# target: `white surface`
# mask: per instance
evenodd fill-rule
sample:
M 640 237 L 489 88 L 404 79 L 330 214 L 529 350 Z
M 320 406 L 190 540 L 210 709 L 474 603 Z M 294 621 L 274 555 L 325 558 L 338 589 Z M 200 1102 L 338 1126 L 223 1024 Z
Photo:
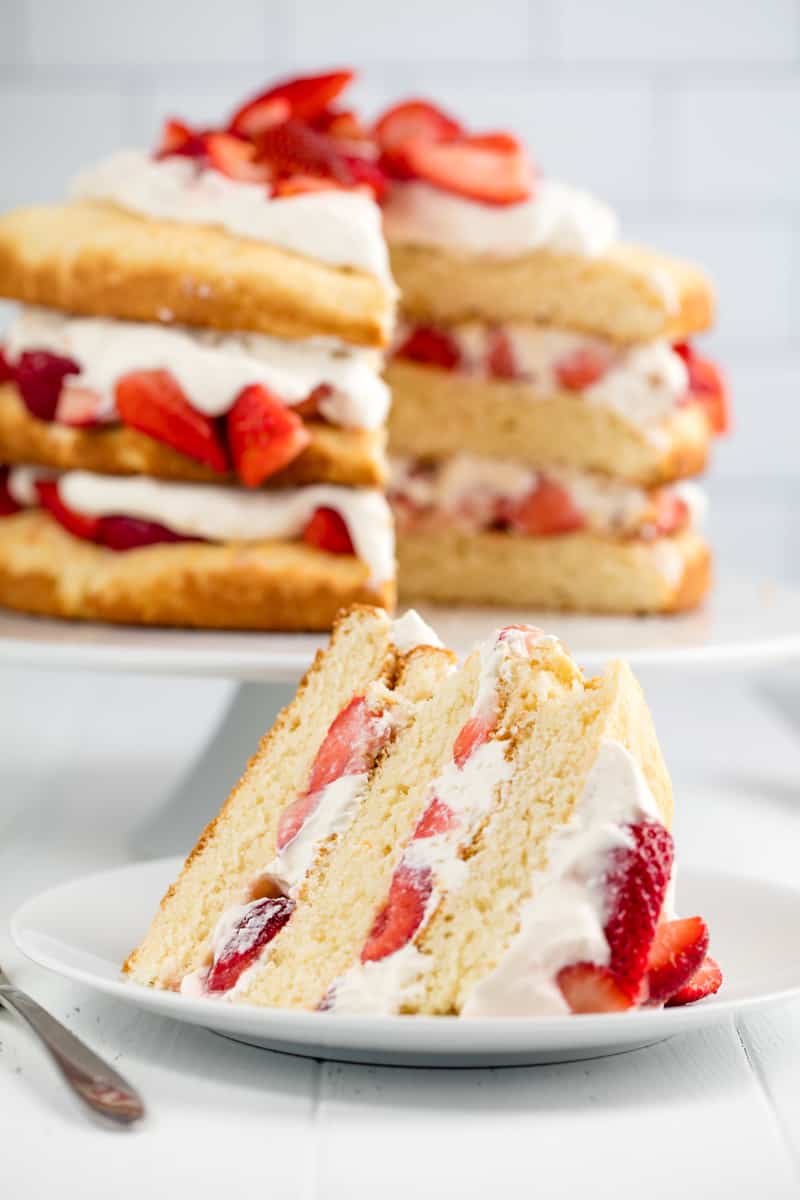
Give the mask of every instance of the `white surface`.
M 587 1059 L 650 1045 L 665 1038 L 702 1029 L 738 1012 L 800 995 L 800 951 L 796 934 L 800 923 L 800 891 L 738 877 L 690 870 L 679 879 L 679 911 L 702 914 L 710 926 L 713 952 L 724 967 L 724 991 L 700 1004 L 670 1010 L 581 1017 L 496 1018 L 412 1018 L 397 1016 L 360 1016 L 269 1010 L 142 988 L 120 978 L 120 964 L 143 934 L 166 889 L 180 871 L 182 858 L 135 864 L 84 877 L 45 892 L 25 903 L 11 919 L 11 934 L 19 949 L 40 965 L 143 1010 L 201 1027 L 261 1047 L 313 1057 L 353 1062 L 450 1067 L 519 1065 Z M 764 932 L 757 940 L 741 935 L 750 927 Z
M 417 605 L 419 613 L 433 626 L 445 644 L 464 655 L 496 628 L 515 623 L 534 623 L 559 636 L 585 668 L 597 669 L 610 659 L 623 656 L 636 667 L 705 668 L 712 666 L 756 669 L 800 655 L 800 592 L 769 581 L 731 577 L 720 578 L 709 601 L 700 612 L 666 617 L 633 618 L 576 616 L 521 610 L 439 608 L 431 605 Z M 186 675 L 280 682 L 299 680 L 326 637 L 310 634 L 210 632 L 119 627 L 47 620 L 0 612 L 0 663 L 110 671 Z
M 800 1188 L 800 1003 L 790 1002 L 625 1055 L 559 1066 L 456 1071 L 367 1067 L 318 1062 L 251 1048 L 134 1008 L 34 966 L 15 949 L 6 929 L 9 915 L 25 898 L 69 879 L 140 858 L 139 842 L 230 696 L 230 685 L 202 680 L 149 679 L 0 669 L 0 960 L 14 979 L 131 1077 L 149 1101 L 152 1115 L 137 1134 L 122 1138 L 86 1124 L 26 1031 L 0 1015 L 0 1116 L 3 1188 L 15 1200 L 36 1200 L 51 1194 L 91 1200 L 191 1195 L 192 1200 L 268 1192 L 292 1200 L 403 1200 L 434 1197 L 570 1200 L 586 1195 L 618 1200 L 672 1200 L 682 1195 L 714 1200 L 794 1200 Z M 679 848 L 685 867 L 703 864 L 796 886 L 800 813 L 800 741 L 796 732 L 742 692 L 732 677 L 688 688 L 682 679 L 658 673 L 646 687 L 676 783 Z M 742 934 L 756 942 L 765 932 L 749 925 Z

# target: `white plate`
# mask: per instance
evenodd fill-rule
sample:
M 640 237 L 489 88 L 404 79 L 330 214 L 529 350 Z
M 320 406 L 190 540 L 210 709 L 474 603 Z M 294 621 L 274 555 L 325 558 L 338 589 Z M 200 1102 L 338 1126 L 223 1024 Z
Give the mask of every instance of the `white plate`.
M 759 666 L 800 655 L 800 593 L 770 581 L 722 577 L 707 604 L 697 613 L 665 617 L 593 617 L 515 610 L 420 606 L 420 612 L 433 624 L 446 644 L 463 655 L 495 628 L 522 622 L 533 623 L 559 635 L 585 668 L 598 668 L 611 658 L 623 657 L 637 667 Z M 276 682 L 297 682 L 327 638 L 310 634 L 211 632 L 109 626 L 41 619 L 0 612 L 0 662 L 50 667 L 221 677 Z
M 12 919 L 11 932 L 18 947 L 36 963 L 140 1008 L 194 1024 L 253 1045 L 308 1056 L 358 1062 L 453 1066 L 525 1064 L 596 1057 L 637 1048 L 717 1021 L 741 1009 L 764 1004 L 800 992 L 800 951 L 796 934 L 800 923 L 800 892 L 759 881 L 687 869 L 680 877 L 681 911 L 702 913 L 711 925 L 713 951 L 723 966 L 726 980 L 721 994 L 693 1006 L 662 1011 L 552 1018 L 494 1019 L 384 1017 L 366 1018 L 237 1006 L 219 1000 L 193 999 L 136 986 L 120 979 L 119 964 L 141 937 L 164 890 L 178 872 L 180 859 L 165 859 L 118 868 L 47 891 L 23 905 Z

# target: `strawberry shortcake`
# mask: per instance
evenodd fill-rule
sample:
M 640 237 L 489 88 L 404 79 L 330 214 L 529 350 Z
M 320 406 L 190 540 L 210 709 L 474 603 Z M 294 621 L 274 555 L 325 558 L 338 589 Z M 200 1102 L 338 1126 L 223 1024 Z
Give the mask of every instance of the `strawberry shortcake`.
M 343 602 L 393 603 L 394 571 L 393 527 L 383 493 L 386 484 L 385 425 L 390 395 L 381 375 L 383 349 L 391 337 L 395 295 L 378 207 L 384 176 L 375 164 L 373 141 L 337 100 L 353 73 L 341 71 L 279 83 L 240 107 L 222 127 L 202 130 L 169 119 L 154 151 L 122 151 L 78 177 L 70 204 L 21 210 L 0 218 L 0 295 L 22 302 L 0 354 L 0 461 L 3 465 L 0 532 L 0 603 L 33 612 L 87 619 L 244 628 L 326 629 Z
M 687 1003 L 715 992 L 722 981 L 701 916 L 676 917 L 671 785 L 642 693 L 626 664 L 612 663 L 601 677 L 587 681 L 558 640 L 532 627 L 512 626 L 495 633 L 460 666 L 413 612 L 392 623 L 384 613 L 360 607 L 338 618 L 332 639 L 267 737 L 214 822 L 206 829 L 125 967 L 132 982 L 220 1002 L 310 1009 L 330 1014 L 419 1014 L 475 1017 L 565 1015 Z
M 475 134 L 433 104 L 416 100 L 393 106 L 374 125 L 380 164 L 390 179 L 384 204 L 384 226 L 401 295 L 401 317 L 387 374 L 393 393 L 389 446 L 398 460 L 391 485 L 399 517 L 399 558 L 402 588 L 407 596 L 624 612 L 662 611 L 695 606 L 709 586 L 709 554 L 688 510 L 665 488 L 704 469 L 712 438 L 729 428 L 727 392 L 721 373 L 688 340 L 711 325 L 714 303 L 711 287 L 700 269 L 620 242 L 615 215 L 593 196 L 540 175 L 521 143 L 509 133 Z M 659 518 L 637 516 L 656 505 Z

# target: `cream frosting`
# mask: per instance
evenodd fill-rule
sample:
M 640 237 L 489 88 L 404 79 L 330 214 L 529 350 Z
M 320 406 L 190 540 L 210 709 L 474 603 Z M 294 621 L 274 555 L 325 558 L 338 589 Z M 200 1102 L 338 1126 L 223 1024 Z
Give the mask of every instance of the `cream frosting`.
M 546 870 L 531 879 L 531 895 L 521 908 L 519 930 L 495 968 L 470 991 L 462 1010 L 464 1016 L 523 1016 L 568 1014 L 570 1010 L 557 985 L 556 976 L 563 967 L 580 961 L 606 965 L 611 955 L 604 931 L 609 914 L 603 882 L 609 855 L 614 849 L 634 846 L 627 827 L 643 820 L 660 820 L 657 804 L 637 762 L 619 741 L 604 740 L 591 767 L 569 822 L 551 836 Z
M 8 491 L 17 504 L 23 507 L 36 507 L 40 503 L 36 487 L 37 481 L 56 478 L 58 473 L 47 468 L 23 465 L 24 466 L 11 466 L 8 471 L 7 484 Z
M 235 235 L 274 245 L 286 250 L 339 267 L 356 268 L 378 277 L 393 291 L 386 247 L 382 236 L 380 210 L 370 196 L 357 191 L 330 190 L 272 199 L 263 184 L 238 182 L 213 169 L 200 169 L 192 159 L 176 156 L 158 160 L 142 149 L 120 150 L 77 176 L 70 191 L 75 199 L 108 202 L 126 210 L 152 218 L 222 228 Z
M 538 179 L 532 199 L 517 204 L 498 206 L 484 204 L 443 191 L 423 182 L 398 183 L 393 185 L 384 212 L 384 229 L 389 243 L 437 246 L 456 251 L 500 257 L 511 257 L 529 251 L 545 249 L 593 257 L 604 254 L 618 238 L 617 218 L 610 208 L 589 194 L 569 185 L 548 179 Z
M 394 577 L 394 544 L 391 513 L 380 491 L 319 484 L 270 492 L 209 485 L 165 482 L 146 477 L 112 477 L 81 471 L 67 472 L 59 477 L 59 491 L 66 505 L 90 516 L 126 515 L 160 523 L 179 534 L 221 542 L 234 541 L 284 540 L 299 537 L 317 507 L 335 508 L 345 522 L 358 558 L 368 565 L 372 583 L 383 582 Z
M 256 334 L 225 334 L 214 331 L 101 318 L 77 317 L 39 308 L 23 308 L 6 335 L 6 352 L 14 359 L 27 350 L 45 350 L 72 358 L 81 368 L 80 375 L 70 377 L 70 382 L 94 390 L 103 398 L 105 415 L 111 420 L 115 414 L 114 390 L 116 382 L 130 371 L 164 369 L 172 374 L 195 409 L 213 418 L 228 412 L 243 387 L 261 382 L 291 406 L 302 401 L 318 386 L 328 384 L 334 391 L 320 403 L 320 410 L 330 422 L 346 427 L 373 429 L 382 426 L 389 408 L 389 390 L 379 375 L 382 356 L 371 350 L 350 348 L 332 339 L 317 338 L 291 342 Z
M 409 609 L 400 617 L 395 619 L 392 624 L 392 640 L 398 652 L 403 655 L 410 653 L 413 649 L 424 645 L 441 648 L 443 643 L 430 625 L 426 623 L 414 609 Z

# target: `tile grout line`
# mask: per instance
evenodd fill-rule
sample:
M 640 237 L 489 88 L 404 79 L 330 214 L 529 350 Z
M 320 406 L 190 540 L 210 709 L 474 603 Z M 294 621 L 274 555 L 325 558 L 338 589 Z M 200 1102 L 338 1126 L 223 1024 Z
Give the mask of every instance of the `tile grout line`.
M 745 1034 L 739 1023 L 739 1019 L 734 1015 L 733 1025 L 736 1036 L 745 1058 L 748 1067 L 773 1116 L 782 1143 L 786 1151 L 796 1179 L 800 1182 L 800 1154 L 796 1151 L 783 1117 L 771 1089 L 768 1081 L 758 1061 L 757 1055 L 752 1053 Z

